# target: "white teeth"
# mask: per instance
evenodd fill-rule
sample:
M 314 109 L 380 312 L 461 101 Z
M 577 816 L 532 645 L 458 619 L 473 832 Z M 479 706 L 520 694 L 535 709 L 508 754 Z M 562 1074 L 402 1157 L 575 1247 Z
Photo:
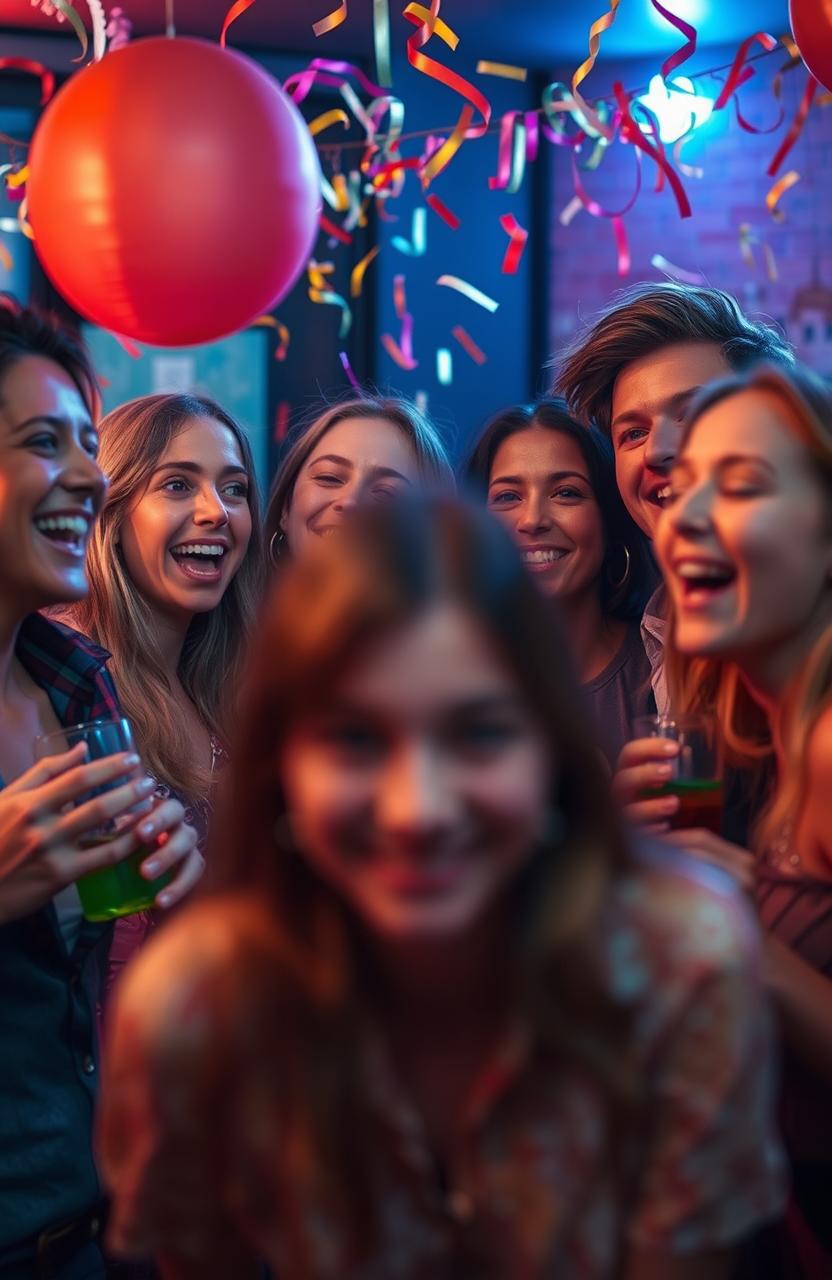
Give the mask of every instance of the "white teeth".
M 562 558 L 566 554 L 563 550 L 547 549 L 543 550 L 526 551 L 522 552 L 522 558 L 524 563 L 529 564 L 541 564 L 552 563 Z
M 678 576 L 687 579 L 708 579 L 726 581 L 732 576 L 730 569 L 709 563 L 693 561 L 679 562 L 675 567 Z
M 80 537 L 85 537 L 89 529 L 90 521 L 82 516 L 57 515 L 40 517 L 35 518 L 35 526 L 41 531 L 65 531 L 70 532 Z
M 660 503 L 665 503 L 672 497 L 672 487 L 668 484 L 657 491 L 655 495 L 656 501 Z
M 225 552 L 226 548 L 220 544 L 189 544 L 187 545 L 182 545 L 171 548 L 172 553 L 179 555 L 201 555 L 217 557 L 221 557 Z

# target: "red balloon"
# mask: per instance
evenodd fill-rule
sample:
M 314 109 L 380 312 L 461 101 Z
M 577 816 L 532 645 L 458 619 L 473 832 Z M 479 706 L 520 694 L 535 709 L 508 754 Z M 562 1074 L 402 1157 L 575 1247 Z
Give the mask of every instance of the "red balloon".
M 311 135 L 295 105 L 266 71 L 239 53 L 199 39 L 153 37 L 130 44 L 75 74 L 44 111 L 31 144 L 28 210 L 38 256 L 57 289 L 86 318 L 121 335 L 155 345 L 176 346 L 205 342 L 241 329 L 278 303 L 294 283 L 312 251 L 321 209 L 319 163 Z
M 789 11 L 791 29 L 802 58 L 809 71 L 826 89 L 832 91 L 832 5 L 826 0 L 790 0 Z

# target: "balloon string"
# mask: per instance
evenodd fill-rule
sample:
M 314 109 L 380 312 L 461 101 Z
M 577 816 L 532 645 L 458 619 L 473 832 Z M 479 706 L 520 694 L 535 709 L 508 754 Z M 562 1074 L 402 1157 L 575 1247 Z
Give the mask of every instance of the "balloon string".
M 169 38 L 174 38 L 176 34 L 175 26 L 174 5 L 174 0 L 165 0 L 166 18 L 166 36 Z

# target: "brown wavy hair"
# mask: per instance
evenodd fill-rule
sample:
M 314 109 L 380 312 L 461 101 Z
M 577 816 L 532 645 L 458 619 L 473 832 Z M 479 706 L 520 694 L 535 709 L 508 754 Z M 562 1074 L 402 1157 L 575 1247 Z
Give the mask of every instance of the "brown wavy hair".
M 741 767 L 753 767 L 773 754 L 773 729 L 759 704 L 752 697 L 736 664 L 716 658 L 681 655 L 671 642 L 665 651 L 665 663 L 672 705 L 680 711 L 715 711 L 728 760 Z M 827 510 L 832 524 L 832 391 L 807 369 L 799 367 L 787 371 L 767 365 L 712 383 L 696 397 L 688 412 L 680 453 L 698 419 L 713 406 L 750 388 L 771 392 L 791 407 L 796 434 L 806 449 L 820 485 L 827 495 Z M 781 708 L 777 729 L 784 748 L 784 764 L 773 800 L 762 814 L 755 830 L 755 842 L 764 848 L 787 820 L 797 813 L 806 783 L 806 745 L 813 728 L 832 699 L 832 631 L 828 631 L 817 643 L 802 672 L 797 674 Z M 670 604 L 669 635 L 673 636 L 674 620 Z
M 134 725 L 138 749 L 149 773 L 192 800 L 206 796 L 211 777 L 193 758 L 192 744 L 174 704 L 154 629 L 151 611 L 128 575 L 118 543 L 122 522 L 142 493 L 165 450 L 191 417 L 211 417 L 230 430 L 237 441 L 249 482 L 248 499 L 252 521 L 252 537 L 238 571 L 216 609 L 192 618 L 178 667 L 182 685 L 206 727 L 222 739 L 227 737 L 228 696 L 237 690 L 244 649 L 262 593 L 263 568 L 262 529 L 256 478 L 250 446 L 242 427 L 222 407 L 209 398 L 190 394 L 157 394 L 137 398 L 108 413 L 99 425 L 100 443 L 99 464 L 110 480 L 105 504 L 93 530 L 86 560 L 90 591 L 85 599 L 59 613 L 62 619 L 111 652 L 110 667 L 124 712 Z
M 504 961 L 516 980 L 518 1000 L 539 1038 L 601 1077 L 608 1098 L 628 1098 L 633 1084 L 626 1078 L 626 1014 L 606 996 L 595 943 L 600 908 L 612 880 L 630 867 L 630 855 L 610 795 L 609 780 L 590 733 L 563 634 L 524 568 L 508 533 L 484 511 L 442 498 L 414 505 L 407 501 L 356 513 L 339 537 L 287 564 L 261 621 L 232 760 L 214 826 L 203 895 L 258 902 L 271 920 L 272 945 L 261 953 L 261 979 L 245 978 L 247 991 L 270 990 L 269 998 L 246 1002 L 246 1008 L 280 1010 L 271 1032 L 258 1012 L 235 1034 L 258 1041 L 257 1060 L 272 1059 L 280 1082 L 281 1160 L 291 1196 L 321 1198 L 358 1246 L 372 1237 L 372 1206 L 367 1201 L 361 1163 L 366 1157 L 368 1100 L 361 1070 L 360 1038 L 366 1023 L 366 992 L 375 989 L 372 968 L 365 963 L 360 925 L 295 846 L 278 771 L 282 745 L 292 727 L 330 699 L 343 673 L 373 645 L 441 600 L 461 605 L 492 641 L 533 708 L 552 746 L 551 804 L 562 818 L 562 830 L 540 845 L 516 887 L 516 934 Z

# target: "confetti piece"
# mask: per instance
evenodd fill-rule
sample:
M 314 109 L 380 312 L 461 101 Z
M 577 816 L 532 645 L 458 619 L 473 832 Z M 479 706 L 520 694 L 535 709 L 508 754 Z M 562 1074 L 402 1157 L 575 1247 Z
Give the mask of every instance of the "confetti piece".
M 307 266 L 309 281 L 308 296 L 313 303 L 324 305 L 333 305 L 341 308 L 341 322 L 338 336 L 343 339 L 348 333 L 352 324 L 352 311 L 346 299 L 328 287 L 326 276 L 334 271 L 334 263 L 319 263 L 312 259 Z
M 110 335 L 123 349 L 132 359 L 139 359 L 142 353 L 136 342 L 132 339 L 109 330 Z
M 740 252 L 747 266 L 752 269 L 756 269 L 756 264 L 751 246 L 755 244 L 762 248 L 766 267 L 766 273 L 770 282 L 777 282 L 778 276 L 776 258 L 768 243 L 760 239 L 758 235 L 752 231 L 751 225 L 747 223 L 741 223 L 738 228 Z
M 453 380 L 453 358 L 450 350 L 446 348 L 438 348 L 436 352 L 437 379 L 440 384 L 446 386 L 451 385 Z
M 505 253 L 501 269 L 503 274 L 513 274 L 517 271 L 528 237 L 528 232 L 520 226 L 513 214 L 501 215 L 499 221 L 502 228 L 511 239 Z
M 381 343 L 389 355 L 400 368 L 407 371 L 414 371 L 418 366 L 418 361 L 404 352 L 391 334 L 383 333 L 381 337 Z M 403 324 L 403 335 L 409 321 L 412 330 L 412 317 L 408 316 Z
M 572 95 L 586 119 L 598 133 L 609 139 L 612 137 L 612 131 L 599 115 L 584 99 L 578 91 L 578 87 L 593 69 L 600 49 L 601 35 L 612 26 L 615 20 L 620 0 L 610 0 L 608 11 L 592 24 L 589 31 L 589 55 L 573 74 L 571 86 Z
M 266 314 L 253 321 L 254 327 L 270 327 L 276 330 L 279 340 L 274 355 L 275 360 L 282 362 L 286 357 L 290 340 L 290 330 L 274 316 Z
M 19 229 L 29 240 L 34 241 L 35 237 L 31 225 L 28 220 L 28 197 L 25 195 L 18 208 L 17 220 Z
M 453 230 L 457 230 L 460 225 L 460 220 L 444 203 L 439 197 L 433 194 L 426 195 L 426 204 Z
M 476 66 L 476 73 L 496 76 L 516 81 L 525 82 L 528 74 L 527 68 L 518 66 L 485 60 L 479 60 Z
M 527 111 L 524 115 L 524 124 L 526 139 L 526 161 L 532 163 L 537 159 L 539 148 L 540 127 L 539 112 L 535 111 Z
M 373 32 L 377 79 L 380 85 L 389 87 L 393 84 L 390 45 L 390 21 L 388 0 L 373 0 Z
M 226 47 L 226 41 L 227 33 L 230 27 L 245 11 L 251 7 L 255 0 L 235 0 L 226 13 L 220 35 L 219 43 L 222 48 Z
M 394 306 L 396 314 L 399 319 L 403 319 L 407 313 L 405 283 L 405 276 L 401 274 L 394 276 L 393 287 L 393 294 Z
M 40 78 L 41 86 L 41 93 L 40 104 L 44 105 L 52 96 L 55 86 L 55 75 L 39 62 L 20 57 L 9 56 L 0 58 L 0 69 L 18 70 L 32 74 Z
M 452 328 L 452 335 L 459 343 L 473 361 L 479 365 L 484 364 L 487 359 L 486 355 L 461 325 L 457 325 Z
M 411 371 L 418 367 L 418 361 L 414 358 L 412 345 L 413 317 L 407 312 L 405 278 L 401 273 L 393 277 L 393 298 L 396 315 L 402 321 L 401 334 L 398 342 L 389 334 L 381 334 L 381 342 L 384 348 L 398 366 L 407 371 Z
M 701 273 L 689 271 L 676 266 L 661 254 L 654 254 L 651 259 L 651 265 L 656 269 L 673 276 L 678 280 L 693 285 L 701 285 L 705 283 L 705 278 Z
M 654 9 L 669 23 L 682 33 L 685 38 L 685 44 L 665 60 L 661 68 L 662 77 L 666 82 L 669 75 L 686 61 L 696 52 L 697 42 L 697 29 L 666 8 L 657 0 L 651 0 Z
M 340 123 L 347 129 L 350 123 L 348 115 L 343 109 L 338 108 L 334 108 L 320 114 L 308 124 L 310 133 L 315 136 L 327 128 L 336 123 Z
M 12 190 L 18 189 L 25 185 L 29 176 L 29 165 L 25 165 L 13 172 L 9 172 L 6 178 L 6 186 Z
M 334 223 L 325 215 L 321 213 L 320 222 L 320 226 L 323 231 L 340 242 L 348 245 L 352 243 L 352 235 L 345 231 L 340 227 Z
M 493 313 L 498 309 L 499 303 L 475 287 L 455 275 L 443 274 L 437 280 L 437 285 L 449 287 L 459 292 L 476 304 Z
M 563 226 L 568 227 L 576 215 L 585 207 L 580 197 L 576 195 L 568 202 L 559 215 L 559 221 Z
M 348 11 L 347 0 L 341 0 L 339 7 L 323 18 L 312 24 L 312 28 L 316 37 L 323 35 L 341 25 L 348 18 Z
M 395 248 L 406 255 L 415 257 L 424 255 L 426 251 L 426 210 L 423 206 L 413 210 L 411 241 L 399 235 L 392 237 L 392 243 Z
M 800 180 L 800 173 L 796 170 L 790 170 L 774 183 L 765 197 L 765 203 L 772 217 L 777 221 L 782 221 L 786 215 L 777 206 L 782 196 Z
M 814 77 L 809 74 L 802 98 L 787 135 L 778 149 L 767 170 L 768 176 L 774 177 L 783 161 L 797 140 L 803 128 L 817 90 L 818 84 Z
M 622 217 L 617 215 L 611 219 L 617 248 L 617 273 L 619 277 L 625 277 L 629 274 L 631 266 L 631 259 L 626 229 Z
M 340 351 L 339 356 L 342 366 L 349 382 L 355 390 L 361 392 L 362 388 L 353 371 L 351 365 L 348 355 L 345 351 Z
M 7 272 L 13 271 L 13 262 L 12 257 L 7 248 L 1 241 L 0 244 L 0 262 Z
M 282 443 L 287 434 L 291 407 L 288 401 L 282 401 L 277 404 L 273 437 L 276 443 Z
M 366 254 L 352 270 L 350 282 L 350 292 L 352 297 L 356 298 L 360 296 L 363 284 L 364 276 L 369 265 L 378 254 L 380 246 L 376 245 Z

